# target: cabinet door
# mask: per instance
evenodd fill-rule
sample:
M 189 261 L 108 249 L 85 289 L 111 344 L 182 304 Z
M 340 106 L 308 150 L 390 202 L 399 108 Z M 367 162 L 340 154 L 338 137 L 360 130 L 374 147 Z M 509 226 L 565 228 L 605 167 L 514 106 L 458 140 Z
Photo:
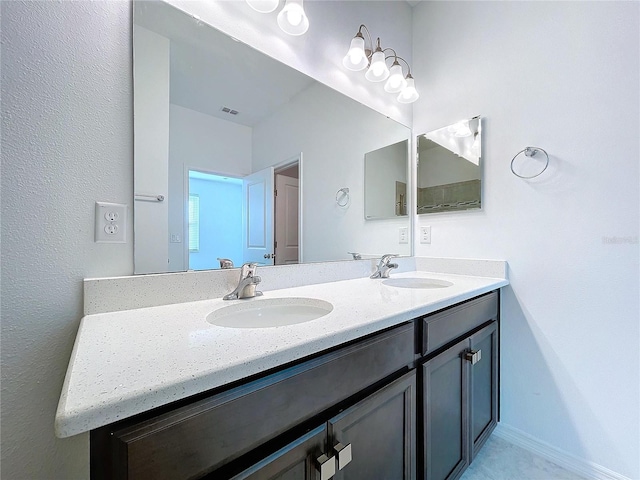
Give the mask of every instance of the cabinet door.
M 300 438 L 233 477 L 231 480 L 316 480 L 316 462 L 323 454 L 327 435 L 326 426 L 324 425 L 307 433 Z
M 470 406 L 471 462 L 497 424 L 498 408 L 498 338 L 497 323 L 493 323 L 470 337 L 470 347 L 472 352 L 480 352 L 480 359 L 475 363 L 469 362 L 470 378 Z
M 329 421 L 329 434 L 330 444 L 335 450 L 336 444 L 342 444 L 346 449 L 347 459 L 352 458 L 346 465 L 341 465 L 343 452 L 334 452 L 337 463 L 337 470 L 334 480 L 370 480 L 375 479 L 412 480 L 416 478 L 416 374 L 413 370 L 374 393 L 362 401 L 346 410 Z
M 468 407 L 468 366 L 463 357 L 470 343 L 465 339 L 423 364 L 421 370 L 423 392 L 421 409 L 423 417 L 423 464 L 425 480 L 452 480 L 458 478 L 469 464 Z

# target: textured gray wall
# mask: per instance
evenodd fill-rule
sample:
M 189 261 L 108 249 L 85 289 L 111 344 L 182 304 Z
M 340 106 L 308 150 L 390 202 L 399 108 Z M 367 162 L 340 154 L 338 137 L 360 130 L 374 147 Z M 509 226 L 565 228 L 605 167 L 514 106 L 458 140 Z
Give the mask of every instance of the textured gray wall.
M 2 452 L 0 476 L 4 479 L 71 479 L 88 477 L 88 434 L 58 441 L 54 436 L 53 423 L 59 395 L 82 310 L 82 278 L 96 276 L 132 274 L 133 255 L 131 238 L 127 244 L 97 244 L 93 242 L 94 201 L 99 200 L 132 204 L 132 140 L 131 5 L 127 2 L 1 2 L 2 52 L 2 271 L 1 275 L 2 325 L 1 341 L 2 367 Z

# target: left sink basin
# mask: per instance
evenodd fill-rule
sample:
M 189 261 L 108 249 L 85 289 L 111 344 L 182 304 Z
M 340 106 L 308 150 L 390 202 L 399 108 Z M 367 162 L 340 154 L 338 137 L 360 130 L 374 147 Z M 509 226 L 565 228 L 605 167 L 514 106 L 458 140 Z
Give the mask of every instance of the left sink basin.
M 223 307 L 208 314 L 205 320 L 214 325 L 232 328 L 264 328 L 291 325 L 311 321 L 329 314 L 333 309 L 333 304 L 322 300 L 309 298 L 277 298 L 273 299 L 257 299 L 249 300 Z

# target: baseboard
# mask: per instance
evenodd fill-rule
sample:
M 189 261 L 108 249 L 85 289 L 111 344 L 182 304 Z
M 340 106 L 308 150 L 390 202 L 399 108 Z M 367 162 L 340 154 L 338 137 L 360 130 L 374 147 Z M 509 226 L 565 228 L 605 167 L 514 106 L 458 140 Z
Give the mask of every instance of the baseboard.
M 551 462 L 577 474 L 581 475 L 587 478 L 597 480 L 631 480 L 630 478 L 613 471 L 595 463 L 586 460 L 569 453 L 536 438 L 520 430 L 510 426 L 499 423 L 493 434 L 520 447 L 546 459 Z

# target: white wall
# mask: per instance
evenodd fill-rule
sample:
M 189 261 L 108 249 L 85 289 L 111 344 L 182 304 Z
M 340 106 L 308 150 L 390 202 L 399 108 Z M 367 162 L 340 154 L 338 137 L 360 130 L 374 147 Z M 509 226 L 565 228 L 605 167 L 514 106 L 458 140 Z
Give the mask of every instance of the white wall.
M 634 479 L 640 478 L 639 409 L 639 163 L 639 4 L 635 2 L 423 2 L 414 9 L 414 68 L 423 93 L 414 108 L 414 131 L 419 134 L 480 113 L 484 116 L 484 211 L 420 217 L 418 224 L 432 226 L 432 245 L 417 245 L 417 255 L 490 258 L 508 259 L 512 286 L 504 292 L 502 332 L 502 421 L 560 449 Z M 510 173 L 509 163 L 514 154 L 528 145 L 543 147 L 551 156 L 550 168 L 536 181 L 523 181 Z M 606 243 L 614 236 L 624 243 Z
M 131 5 L 121 2 L 0 2 L 2 22 L 2 229 L 1 392 L 2 398 L 1 475 L 2 479 L 75 479 L 88 477 L 88 434 L 60 441 L 54 437 L 53 422 L 65 372 L 82 313 L 82 278 L 132 274 L 133 270 L 133 243 L 130 235 L 126 244 L 94 244 L 94 201 L 101 200 L 128 204 L 131 212 L 133 194 L 132 125 Z M 131 221 L 126 230 L 132 232 Z
M 53 434 L 53 419 L 75 335 L 82 313 L 82 278 L 125 275 L 133 273 L 133 243 L 130 236 L 126 244 L 97 244 L 93 242 L 94 200 L 133 204 L 133 159 L 131 5 L 127 2 L 49 2 L 0 2 L 2 29 L 2 247 L 2 439 L 1 477 L 11 479 L 88 478 L 88 434 L 58 441 Z M 261 16 L 241 2 L 198 2 L 199 8 L 211 8 L 216 21 L 253 44 L 268 48 L 272 54 L 315 75 L 329 76 L 357 97 L 365 98 L 382 112 L 411 122 L 411 107 L 401 110 L 371 94 L 368 86 L 352 85 L 337 66 L 360 22 L 366 22 L 389 44 L 410 56 L 410 7 L 392 2 L 308 2 L 312 27 L 308 35 L 296 39 L 276 31 L 274 15 Z
M 160 202 L 141 199 L 134 202 L 134 209 L 136 248 L 134 250 L 136 262 L 135 273 L 156 273 L 166 271 L 169 254 L 169 238 L 168 205 L 172 198 L 168 195 L 169 143 L 170 43 L 168 39 L 137 25 L 134 34 L 136 38 L 134 56 L 136 60 L 136 71 L 134 77 L 134 114 L 137 121 L 134 126 L 134 154 L 136 161 L 134 165 L 135 195 L 164 195 L 167 201 Z
M 251 128 L 227 121 L 171 103 L 170 109 L 169 173 L 169 231 L 184 236 L 183 228 L 184 226 L 185 168 L 198 169 L 208 172 L 240 177 L 251 173 Z M 186 238 L 182 238 L 182 243 L 169 243 L 169 271 L 185 271 L 188 267 L 185 263 L 184 253 Z
M 303 214 L 302 242 L 303 262 L 352 258 L 347 252 L 357 252 L 374 254 L 391 253 L 411 254 L 409 245 L 398 245 L 398 227 L 410 225 L 408 217 L 386 220 L 364 221 L 364 154 L 407 138 L 409 132 L 407 128 L 353 101 L 346 102 L 343 95 L 319 83 L 315 83 L 294 97 L 286 106 L 253 128 L 253 171 L 282 162 L 302 152 L 303 156 L 301 177 Z M 336 205 L 336 192 L 343 187 L 349 188 L 351 201 L 345 208 Z M 308 122 L 300 122 L 301 118 L 313 118 L 314 129 L 310 129 Z M 396 245 L 396 252 L 388 252 L 389 245 Z M 362 126 L 354 132 L 353 125 Z M 305 181 L 313 177 L 313 182 Z

